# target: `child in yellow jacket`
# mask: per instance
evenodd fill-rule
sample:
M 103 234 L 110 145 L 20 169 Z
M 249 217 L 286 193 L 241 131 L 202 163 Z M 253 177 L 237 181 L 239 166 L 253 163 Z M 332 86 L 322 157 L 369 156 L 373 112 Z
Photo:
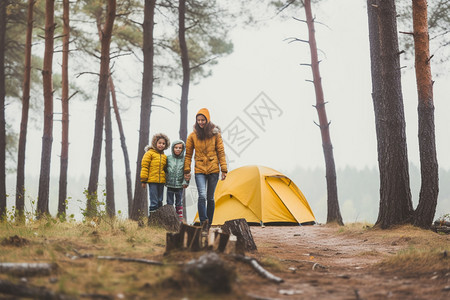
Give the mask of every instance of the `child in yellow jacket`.
M 162 206 L 164 187 L 166 180 L 166 173 L 167 157 L 164 153 L 164 150 L 168 149 L 170 145 L 170 140 L 165 134 L 159 133 L 153 136 L 151 145 L 145 147 L 146 152 L 143 157 L 141 163 L 141 170 L 140 177 L 142 186 L 144 189 L 148 183 L 149 190 L 149 204 L 150 202 L 149 212 L 152 212 Z

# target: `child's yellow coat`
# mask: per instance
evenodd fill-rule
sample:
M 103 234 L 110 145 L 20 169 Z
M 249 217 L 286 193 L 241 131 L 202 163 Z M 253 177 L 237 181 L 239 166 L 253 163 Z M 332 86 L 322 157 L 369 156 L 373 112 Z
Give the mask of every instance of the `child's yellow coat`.
M 166 175 L 165 171 L 167 162 L 167 157 L 164 153 L 160 153 L 152 148 L 150 148 L 144 155 L 141 162 L 141 170 L 140 177 L 142 183 L 166 183 Z

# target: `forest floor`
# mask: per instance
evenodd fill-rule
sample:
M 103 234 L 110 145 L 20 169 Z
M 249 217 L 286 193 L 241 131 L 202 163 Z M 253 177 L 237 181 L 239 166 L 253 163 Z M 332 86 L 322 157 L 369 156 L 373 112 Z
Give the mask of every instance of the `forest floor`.
M 22 263 L 47 262 L 57 264 L 57 269 L 49 274 L 29 276 L 15 276 L 4 270 L 0 270 L 0 299 L 37 299 L 36 291 L 44 291 L 54 299 L 221 299 L 257 299 L 261 300 L 290 299 L 450 299 L 450 236 L 408 226 L 403 226 L 387 230 L 375 229 L 363 224 L 350 224 L 342 227 L 326 225 L 250 227 L 258 250 L 245 254 L 257 260 L 264 269 L 282 279 L 283 283 L 276 283 L 261 276 L 249 264 L 238 261 L 232 255 L 220 254 L 220 257 L 233 272 L 234 276 L 231 282 L 231 291 L 224 293 L 209 289 L 205 282 L 189 277 L 183 270 L 187 264 L 207 252 L 175 251 L 165 255 L 166 231 L 160 228 L 140 227 L 134 222 L 102 222 L 98 225 L 61 223 L 49 220 L 23 226 L 0 222 L 0 264 L 9 262 Z M 100 256 L 109 256 L 150 260 L 161 264 L 151 265 L 144 263 L 102 260 Z
M 284 283 L 276 284 L 254 278 L 247 278 L 244 284 L 247 294 L 255 299 L 429 299 L 450 299 L 450 236 L 417 229 L 409 226 L 388 230 L 370 229 L 361 227 L 353 229 L 317 225 L 297 227 L 252 227 L 252 233 L 259 250 L 255 256 L 265 260 L 269 257 L 278 264 L 276 275 L 284 279 Z

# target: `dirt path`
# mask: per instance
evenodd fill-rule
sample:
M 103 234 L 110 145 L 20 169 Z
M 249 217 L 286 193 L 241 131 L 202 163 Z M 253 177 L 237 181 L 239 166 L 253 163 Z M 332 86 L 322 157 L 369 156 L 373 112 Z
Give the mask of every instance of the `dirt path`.
M 255 299 L 412 299 L 450 299 L 450 270 L 441 274 L 430 274 L 402 272 L 387 272 L 374 265 L 384 258 L 393 255 L 402 249 L 408 247 L 409 238 L 403 236 L 385 237 L 381 234 L 375 235 L 339 233 L 339 228 L 316 225 L 317 226 L 289 227 L 251 227 L 253 237 L 258 247 L 258 252 L 252 256 L 263 259 L 262 262 L 269 265 L 272 272 L 285 280 L 280 284 L 272 283 L 264 279 L 251 276 L 242 280 L 248 295 Z M 273 257 L 273 262 L 267 261 L 267 257 Z

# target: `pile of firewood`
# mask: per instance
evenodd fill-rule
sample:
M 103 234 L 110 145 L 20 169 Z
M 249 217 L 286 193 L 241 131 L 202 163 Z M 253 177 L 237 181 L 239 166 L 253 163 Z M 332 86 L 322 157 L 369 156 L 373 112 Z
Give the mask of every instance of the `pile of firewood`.
M 431 227 L 432 230 L 438 233 L 442 233 L 449 234 L 450 232 L 450 222 L 445 220 L 446 219 L 442 219 L 440 220 L 436 220 L 432 226 Z
M 206 223 L 204 226 L 192 226 L 182 223 L 181 222 L 179 232 L 166 232 L 166 254 L 173 250 L 186 250 L 191 251 L 210 250 L 230 254 L 243 254 L 247 251 L 256 251 L 257 248 L 252 236 L 250 229 L 245 219 L 238 219 L 234 220 L 228 221 L 220 228 L 216 228 L 209 230 Z
M 148 226 L 159 226 L 164 228 L 168 231 L 166 234 L 166 254 L 174 250 L 186 250 L 191 251 L 212 250 L 220 253 L 235 254 L 243 254 L 247 251 L 252 252 L 258 250 L 252 236 L 249 226 L 245 219 L 237 219 L 228 221 L 219 228 L 210 229 L 207 223 L 204 223 L 203 226 L 193 226 L 180 222 L 179 218 L 173 206 L 174 205 L 165 205 L 148 215 Z

